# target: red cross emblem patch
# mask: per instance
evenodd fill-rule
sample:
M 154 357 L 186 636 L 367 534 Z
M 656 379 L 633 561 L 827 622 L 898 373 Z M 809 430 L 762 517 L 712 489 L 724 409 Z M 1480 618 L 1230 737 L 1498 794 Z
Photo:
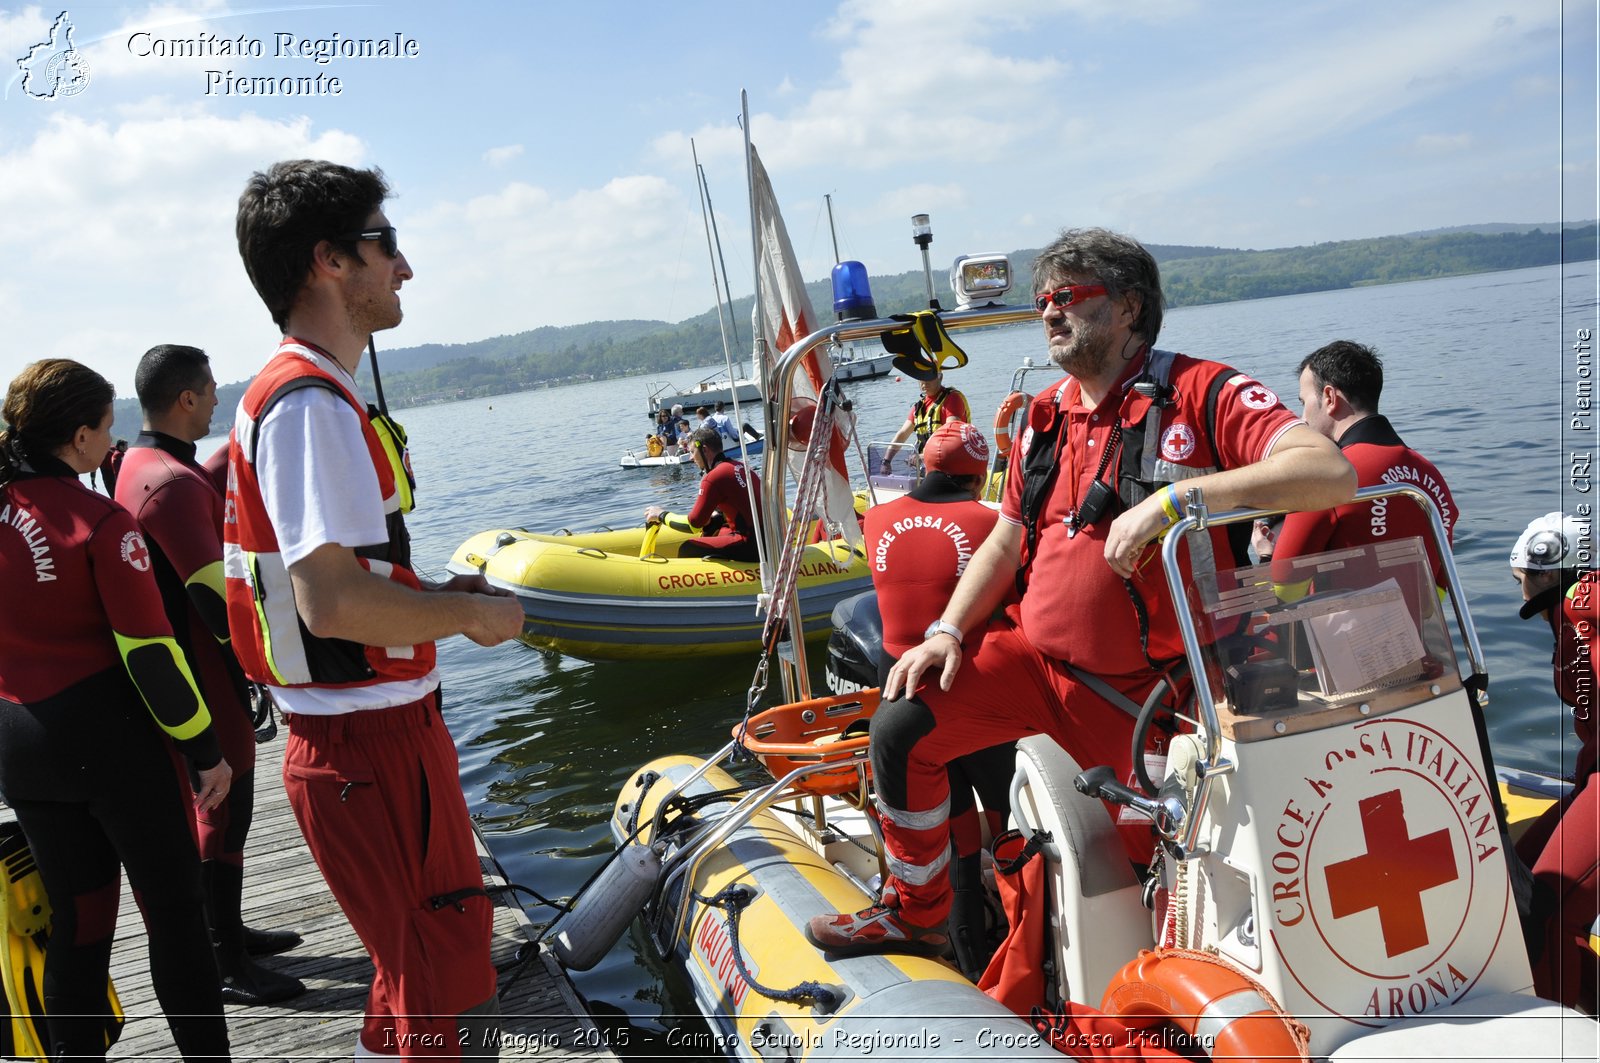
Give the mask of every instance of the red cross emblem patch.
M 1163 435 L 1160 451 L 1165 460 L 1176 462 L 1184 460 L 1194 453 L 1197 440 L 1193 429 L 1183 422 L 1176 422 L 1169 426 Z
M 1251 409 L 1262 410 L 1269 409 L 1278 404 L 1278 397 L 1272 390 L 1254 381 L 1246 381 L 1240 388 L 1240 399 L 1243 404 Z
M 120 549 L 122 559 L 136 570 L 141 572 L 149 570 L 151 566 L 150 554 L 147 546 L 141 535 L 136 531 L 129 531 L 122 537 Z

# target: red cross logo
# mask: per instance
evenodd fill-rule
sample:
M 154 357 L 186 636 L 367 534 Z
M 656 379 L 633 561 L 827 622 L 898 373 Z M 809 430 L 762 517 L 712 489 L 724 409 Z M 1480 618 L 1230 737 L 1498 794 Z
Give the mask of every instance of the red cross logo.
M 121 553 L 123 560 L 136 570 L 142 572 L 148 570 L 150 566 L 150 556 L 149 551 L 142 537 L 136 532 L 130 531 L 124 535 L 121 544 Z
M 1250 382 L 1240 393 L 1240 400 L 1248 408 L 1259 410 L 1271 409 L 1278 401 L 1276 394 L 1265 386 L 1255 382 Z
M 1400 790 L 1394 790 L 1360 800 L 1361 821 L 1367 848 L 1366 854 L 1330 865 L 1325 872 L 1332 914 L 1337 919 L 1376 907 L 1388 958 L 1427 945 L 1428 936 L 1421 898 L 1423 891 L 1454 881 L 1459 875 L 1448 830 L 1442 829 L 1415 839 L 1409 837 Z
M 1196 442 L 1193 431 L 1184 423 L 1178 422 L 1170 426 L 1163 437 L 1161 449 L 1162 457 L 1170 461 L 1181 461 L 1194 453 Z

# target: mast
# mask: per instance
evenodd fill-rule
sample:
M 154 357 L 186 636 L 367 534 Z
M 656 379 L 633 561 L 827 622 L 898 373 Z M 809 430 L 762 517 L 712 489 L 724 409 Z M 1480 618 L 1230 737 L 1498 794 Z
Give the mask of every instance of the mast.
M 824 196 L 827 209 L 827 213 L 830 227 L 830 233 L 835 260 L 837 266 L 841 261 L 831 202 L 831 193 Z
M 701 183 L 705 200 L 705 214 L 709 219 L 712 238 L 715 244 L 717 258 L 720 264 L 722 289 L 726 296 L 728 307 L 728 316 L 735 344 L 740 342 L 737 329 L 736 317 L 733 312 L 733 299 L 728 281 L 725 260 L 720 242 L 720 238 L 708 183 L 696 160 L 696 164 L 701 176 Z
M 741 123 L 747 174 L 748 206 L 751 223 L 751 246 L 754 288 L 752 362 L 764 401 L 769 413 L 767 428 L 770 435 L 771 428 L 772 394 L 769 387 L 766 345 L 760 324 L 760 316 L 762 312 L 761 237 L 757 221 L 759 217 L 751 158 L 751 138 L 750 134 L 747 90 L 741 89 Z M 772 465 L 770 454 L 765 464 Z
M 712 245 L 709 193 L 703 168 L 699 164 L 694 141 L 691 137 L 691 152 L 695 167 L 703 222 L 706 239 L 723 349 L 730 376 L 730 391 L 736 395 L 737 387 L 733 364 L 733 357 L 729 339 L 727 318 L 732 318 L 730 291 L 729 296 L 728 312 L 725 318 L 723 293 L 726 289 L 726 276 L 724 271 L 722 283 L 719 287 L 717 272 L 717 261 Z

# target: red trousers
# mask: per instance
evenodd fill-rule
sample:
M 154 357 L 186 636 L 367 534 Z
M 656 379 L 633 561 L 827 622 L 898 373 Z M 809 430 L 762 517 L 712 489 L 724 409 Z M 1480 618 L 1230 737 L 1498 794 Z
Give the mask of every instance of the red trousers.
M 1600 772 L 1591 773 L 1570 797 L 1546 810 L 1517 844 L 1518 852 L 1532 869 L 1535 884 L 1534 911 L 1535 928 L 1530 943 L 1536 992 L 1539 996 L 1600 1014 L 1600 962 L 1588 942 L 1600 919 Z
M 904 919 L 919 926 L 936 926 L 947 918 L 952 900 L 949 879 L 941 870 L 950 840 L 948 825 L 940 810 L 948 808 L 949 784 L 946 765 L 955 758 L 995 744 L 1041 733 L 1052 736 L 1083 768 L 1107 764 L 1125 781 L 1132 771 L 1131 744 L 1134 718 L 1078 681 L 1058 662 L 1041 656 L 1008 616 L 992 623 L 962 663 L 949 692 L 939 690 L 936 675 L 928 675 L 914 702 L 898 701 L 881 706 L 873 724 L 873 765 L 879 779 L 904 779 L 904 798 L 880 788 L 879 808 L 891 872 L 887 884 L 896 890 Z M 1123 839 L 1130 861 L 1148 863 L 1154 839 L 1147 819 L 1122 824 Z M 1141 703 L 1160 677 L 1153 672 L 1139 677 L 1100 677 L 1136 703 Z M 885 713 L 932 713 L 932 726 L 886 727 Z M 881 726 L 886 734 L 911 734 L 904 748 L 881 748 L 876 737 Z
M 375 973 L 367 1003 L 361 1042 L 371 1051 L 387 1054 L 457 1058 L 461 1055 L 457 1016 L 494 996 L 497 978 L 489 955 L 493 908 L 485 895 L 454 744 L 440 713 L 437 690 L 419 702 L 395 708 L 333 716 L 287 715 L 290 733 L 285 755 L 284 780 L 288 797 L 307 844 L 330 889 L 374 962 Z

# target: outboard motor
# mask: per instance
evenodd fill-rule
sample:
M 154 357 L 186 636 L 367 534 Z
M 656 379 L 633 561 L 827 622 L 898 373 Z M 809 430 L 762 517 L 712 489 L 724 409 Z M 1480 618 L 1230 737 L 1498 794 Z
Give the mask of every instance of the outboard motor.
M 832 628 L 827 647 L 825 682 L 828 690 L 834 694 L 843 694 L 878 686 L 878 665 L 882 644 L 882 626 L 876 591 L 868 591 L 846 599 L 836 604 L 831 617 Z

